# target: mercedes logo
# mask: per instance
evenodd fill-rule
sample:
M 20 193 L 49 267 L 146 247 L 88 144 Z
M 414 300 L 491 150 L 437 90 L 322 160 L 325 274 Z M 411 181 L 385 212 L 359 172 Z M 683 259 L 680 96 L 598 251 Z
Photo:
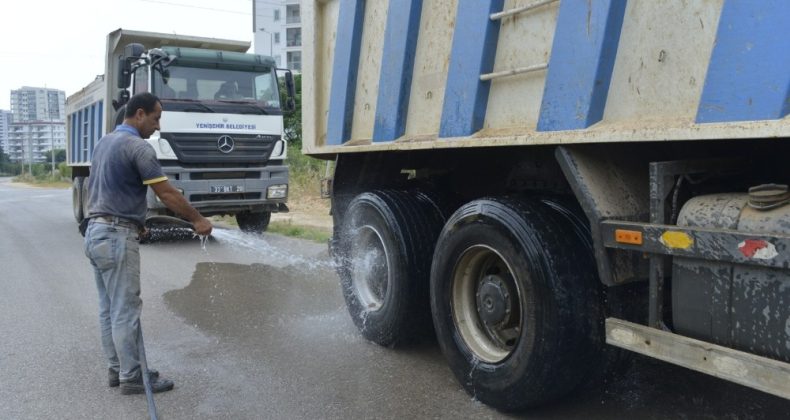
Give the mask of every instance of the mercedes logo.
M 235 142 L 234 142 L 233 138 L 227 135 L 223 135 L 218 139 L 217 146 L 218 150 L 223 153 L 227 154 L 233 151 L 235 146 Z

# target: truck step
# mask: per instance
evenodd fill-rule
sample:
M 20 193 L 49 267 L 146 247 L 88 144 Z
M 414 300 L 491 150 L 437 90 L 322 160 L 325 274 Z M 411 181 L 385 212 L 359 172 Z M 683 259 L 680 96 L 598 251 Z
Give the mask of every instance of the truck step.
M 606 342 L 609 344 L 727 380 L 790 400 L 790 364 L 713 344 L 614 318 L 607 318 L 606 323 Z

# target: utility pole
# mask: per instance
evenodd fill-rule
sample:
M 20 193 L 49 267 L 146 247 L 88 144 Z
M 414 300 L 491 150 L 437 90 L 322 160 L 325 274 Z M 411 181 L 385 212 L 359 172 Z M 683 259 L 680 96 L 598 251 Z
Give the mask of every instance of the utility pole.
M 270 39 L 270 47 L 269 56 L 272 57 L 273 57 L 273 33 L 270 32 L 266 30 L 262 26 L 259 30 L 269 35 Z
M 28 125 L 27 135 L 28 141 L 28 172 L 31 177 L 33 176 L 32 167 L 32 130 L 30 130 L 31 126 Z

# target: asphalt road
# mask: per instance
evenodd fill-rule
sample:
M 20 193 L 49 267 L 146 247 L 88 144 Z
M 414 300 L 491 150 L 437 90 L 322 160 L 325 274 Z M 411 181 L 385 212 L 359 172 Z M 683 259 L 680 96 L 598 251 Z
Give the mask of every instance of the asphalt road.
M 367 342 L 358 335 L 346 311 L 339 288 L 324 245 L 267 234 L 260 238 L 240 234 L 237 230 L 219 229 L 203 249 L 199 241 L 177 232 L 142 247 L 143 321 L 149 364 L 176 381 L 176 390 L 155 396 L 162 419 L 463 418 L 691 418 L 790 418 L 790 402 L 684 369 L 641 358 L 625 376 L 599 388 L 582 391 L 557 404 L 515 416 L 501 414 L 472 399 L 463 391 L 445 364 L 436 343 L 430 340 L 405 349 L 389 350 Z M 143 419 L 147 417 L 145 396 L 124 396 L 108 386 L 98 338 L 97 305 L 92 275 L 71 211 L 71 196 L 68 190 L 21 188 L 0 179 L 0 419 Z

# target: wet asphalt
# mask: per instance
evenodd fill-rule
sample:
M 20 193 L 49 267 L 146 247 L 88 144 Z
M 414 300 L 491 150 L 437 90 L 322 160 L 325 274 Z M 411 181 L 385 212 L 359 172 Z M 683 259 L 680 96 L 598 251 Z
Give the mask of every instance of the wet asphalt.
M 161 419 L 464 418 L 578 418 L 733 419 L 790 418 L 790 402 L 697 373 L 644 358 L 637 358 L 634 367 L 623 376 L 602 385 L 580 391 L 560 403 L 516 415 L 500 413 L 478 402 L 464 392 L 444 362 L 436 342 L 431 339 L 394 351 L 368 342 L 359 335 L 347 313 L 325 245 L 265 233 L 261 238 L 244 234 L 232 229 L 220 229 L 204 246 L 185 231 L 161 232 L 156 241 L 142 246 L 143 324 L 149 364 L 176 382 L 176 390 L 155 396 Z M 123 396 L 114 388 L 108 388 L 98 337 L 97 306 L 92 274 L 72 215 L 70 191 L 13 187 L 0 177 L 0 349 L 0 419 L 147 419 L 145 396 Z

